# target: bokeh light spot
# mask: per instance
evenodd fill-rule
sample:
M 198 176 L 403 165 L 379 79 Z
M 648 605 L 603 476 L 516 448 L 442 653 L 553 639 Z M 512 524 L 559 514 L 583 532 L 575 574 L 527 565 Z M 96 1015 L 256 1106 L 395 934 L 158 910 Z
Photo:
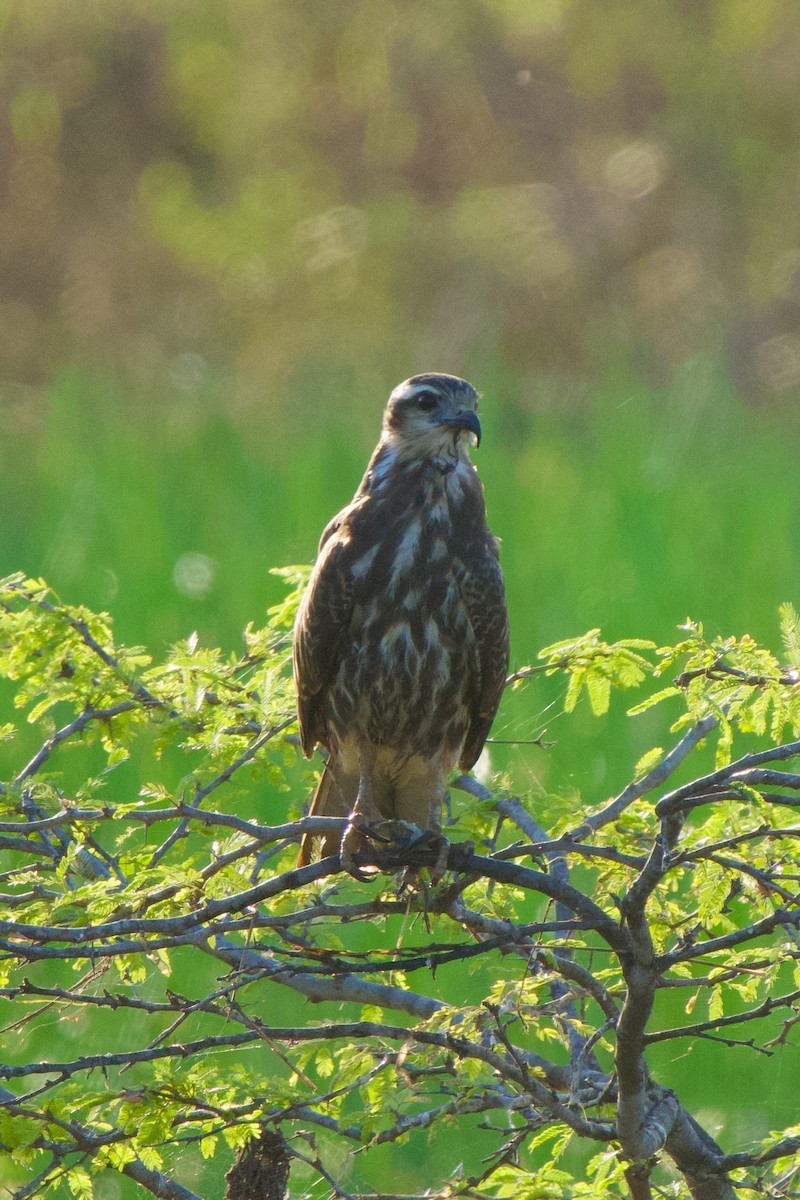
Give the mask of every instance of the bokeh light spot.
M 610 190 L 622 198 L 628 200 L 638 200 L 652 193 L 664 180 L 667 168 L 667 159 L 662 149 L 651 142 L 640 140 L 628 144 L 610 156 L 605 165 L 605 179 Z
M 295 242 L 305 251 L 307 269 L 311 272 L 323 271 L 354 258 L 362 252 L 367 242 L 367 216 L 361 209 L 348 205 L 333 208 L 324 213 L 301 222 L 295 229 Z
M 670 244 L 661 247 L 640 261 L 637 268 L 637 281 L 640 294 L 647 305 L 653 307 L 678 300 L 696 290 L 701 278 L 701 264 L 698 254 L 692 247 Z
M 197 552 L 187 552 L 180 556 L 173 567 L 173 582 L 178 592 L 191 599 L 202 599 L 207 595 L 214 583 L 216 571 L 216 564 L 210 556 Z
M 756 368 L 758 376 L 775 392 L 800 384 L 800 335 L 793 333 L 786 333 L 765 340 L 756 348 Z
M 197 352 L 186 352 L 176 356 L 172 362 L 169 373 L 171 381 L 175 387 L 184 392 L 193 392 L 198 390 L 202 385 L 207 375 L 208 369 L 208 364 L 205 358 Z

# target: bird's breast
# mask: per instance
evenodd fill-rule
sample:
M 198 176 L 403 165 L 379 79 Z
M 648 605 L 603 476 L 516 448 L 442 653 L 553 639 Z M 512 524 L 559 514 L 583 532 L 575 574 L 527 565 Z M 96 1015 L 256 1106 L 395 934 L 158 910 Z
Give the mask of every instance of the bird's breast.
M 436 512 L 427 504 L 392 520 L 389 513 L 376 525 L 372 540 L 365 539 L 351 569 L 357 590 L 348 639 L 329 698 L 329 725 L 334 735 L 357 728 L 371 744 L 397 747 L 401 752 L 435 752 L 445 745 L 456 753 L 468 728 L 468 700 L 476 684 L 478 665 L 476 644 L 460 587 L 466 571 L 446 504 Z

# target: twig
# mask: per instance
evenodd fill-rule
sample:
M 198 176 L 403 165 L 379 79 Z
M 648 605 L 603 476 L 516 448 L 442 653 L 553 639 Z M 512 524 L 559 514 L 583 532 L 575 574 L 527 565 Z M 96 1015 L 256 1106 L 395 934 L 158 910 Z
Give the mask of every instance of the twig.
M 120 714 L 136 709 L 137 705 L 129 699 L 103 709 L 88 707 L 76 718 L 58 730 L 47 739 L 29 762 L 12 781 L 12 786 L 19 786 L 27 779 L 36 774 L 56 747 L 76 734 L 81 732 L 94 721 L 109 721 Z M 53 828 L 53 823 L 43 826 L 37 822 L 38 828 Z
M 800 989 L 779 997 L 767 999 L 756 1007 L 745 1012 L 698 1023 L 688 1026 L 652 1032 L 645 1035 L 645 1043 L 649 1044 L 677 1038 L 697 1036 L 708 1031 L 714 1031 L 765 1017 L 778 1008 L 793 1006 L 800 998 Z
M 295 722 L 297 717 L 293 716 L 264 731 L 231 763 L 222 771 L 205 785 L 195 789 L 194 800 L 195 807 L 199 807 L 203 800 L 217 788 L 230 780 L 237 770 L 253 759 L 260 749 L 276 736 Z M 156 850 L 151 859 L 151 867 L 157 864 L 177 841 L 186 836 L 189 826 L 185 818 L 179 825 Z
M 602 810 L 585 818 L 569 835 L 574 840 L 580 840 L 611 822 L 617 820 L 630 805 L 665 782 L 676 769 L 717 724 L 716 716 L 707 716 L 688 731 L 663 759 L 640 779 L 632 781 L 619 795 Z

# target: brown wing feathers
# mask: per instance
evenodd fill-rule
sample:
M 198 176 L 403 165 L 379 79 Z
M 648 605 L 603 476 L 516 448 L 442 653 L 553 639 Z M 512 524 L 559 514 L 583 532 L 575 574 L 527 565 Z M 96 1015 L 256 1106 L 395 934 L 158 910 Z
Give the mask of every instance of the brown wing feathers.
M 509 653 L 509 634 L 502 573 L 499 565 L 495 541 L 489 533 L 483 551 L 477 560 L 468 564 L 470 569 L 462 585 L 462 593 L 478 648 L 480 667 L 480 678 L 470 712 L 470 723 L 459 762 L 461 770 L 468 770 L 474 765 L 482 750 L 501 699 L 507 673 Z
M 347 635 L 353 604 L 354 582 L 348 567 L 346 548 L 334 532 L 324 546 L 298 613 L 294 637 L 294 669 L 298 698 L 298 712 L 301 746 L 306 757 L 311 757 L 316 743 L 326 743 L 326 731 L 322 709 L 326 691 L 339 665 L 343 640 Z

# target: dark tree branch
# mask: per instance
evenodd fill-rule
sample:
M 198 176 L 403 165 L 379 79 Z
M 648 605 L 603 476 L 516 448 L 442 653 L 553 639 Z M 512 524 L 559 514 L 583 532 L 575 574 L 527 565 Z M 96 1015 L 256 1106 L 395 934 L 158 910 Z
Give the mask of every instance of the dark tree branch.
M 676 789 L 662 798 L 656 806 L 656 815 L 661 816 L 680 809 L 684 800 L 690 801 L 699 794 L 713 794 L 716 789 L 728 785 L 735 776 L 741 782 L 745 782 L 743 777 L 750 771 L 772 762 L 783 761 L 800 756 L 800 740 L 747 755 L 718 770 L 697 779 Z
M 721 1029 L 764 1018 L 781 1007 L 793 1007 L 800 999 L 800 989 L 781 996 L 767 999 L 756 1007 L 745 1012 L 677 1028 L 655 1031 L 644 1036 L 644 1044 L 652 1044 L 662 1041 L 685 1037 L 693 1037 L 708 1032 L 716 1032 Z
M 194 806 L 198 808 L 205 798 L 219 787 L 228 782 L 238 770 L 252 760 L 255 756 L 266 744 L 296 721 L 296 716 L 292 716 L 260 733 L 236 759 L 204 785 L 195 787 Z M 152 856 L 151 865 L 158 863 L 175 843 L 187 835 L 189 824 L 185 818 L 179 825 L 157 849 Z
M 705 1130 L 683 1109 L 679 1109 L 666 1137 L 666 1149 L 678 1169 L 683 1175 L 693 1200 L 736 1200 L 736 1192 L 727 1174 L 721 1170 L 722 1154 L 721 1149 Z
M 572 839 L 578 841 L 608 824 L 617 820 L 627 808 L 637 800 L 662 785 L 677 768 L 718 723 L 716 716 L 707 716 L 688 731 L 660 762 L 640 779 L 632 781 L 612 802 L 599 812 L 587 817 L 569 835 Z
M 38 772 L 53 751 L 62 743 L 88 727 L 94 721 L 109 721 L 122 713 L 134 710 L 138 707 L 135 701 L 129 699 L 103 709 L 86 708 L 78 717 L 58 730 L 42 744 L 39 750 L 12 781 L 12 786 L 20 786 L 29 778 Z M 46 826 L 39 824 L 39 828 L 54 828 L 52 823 Z

